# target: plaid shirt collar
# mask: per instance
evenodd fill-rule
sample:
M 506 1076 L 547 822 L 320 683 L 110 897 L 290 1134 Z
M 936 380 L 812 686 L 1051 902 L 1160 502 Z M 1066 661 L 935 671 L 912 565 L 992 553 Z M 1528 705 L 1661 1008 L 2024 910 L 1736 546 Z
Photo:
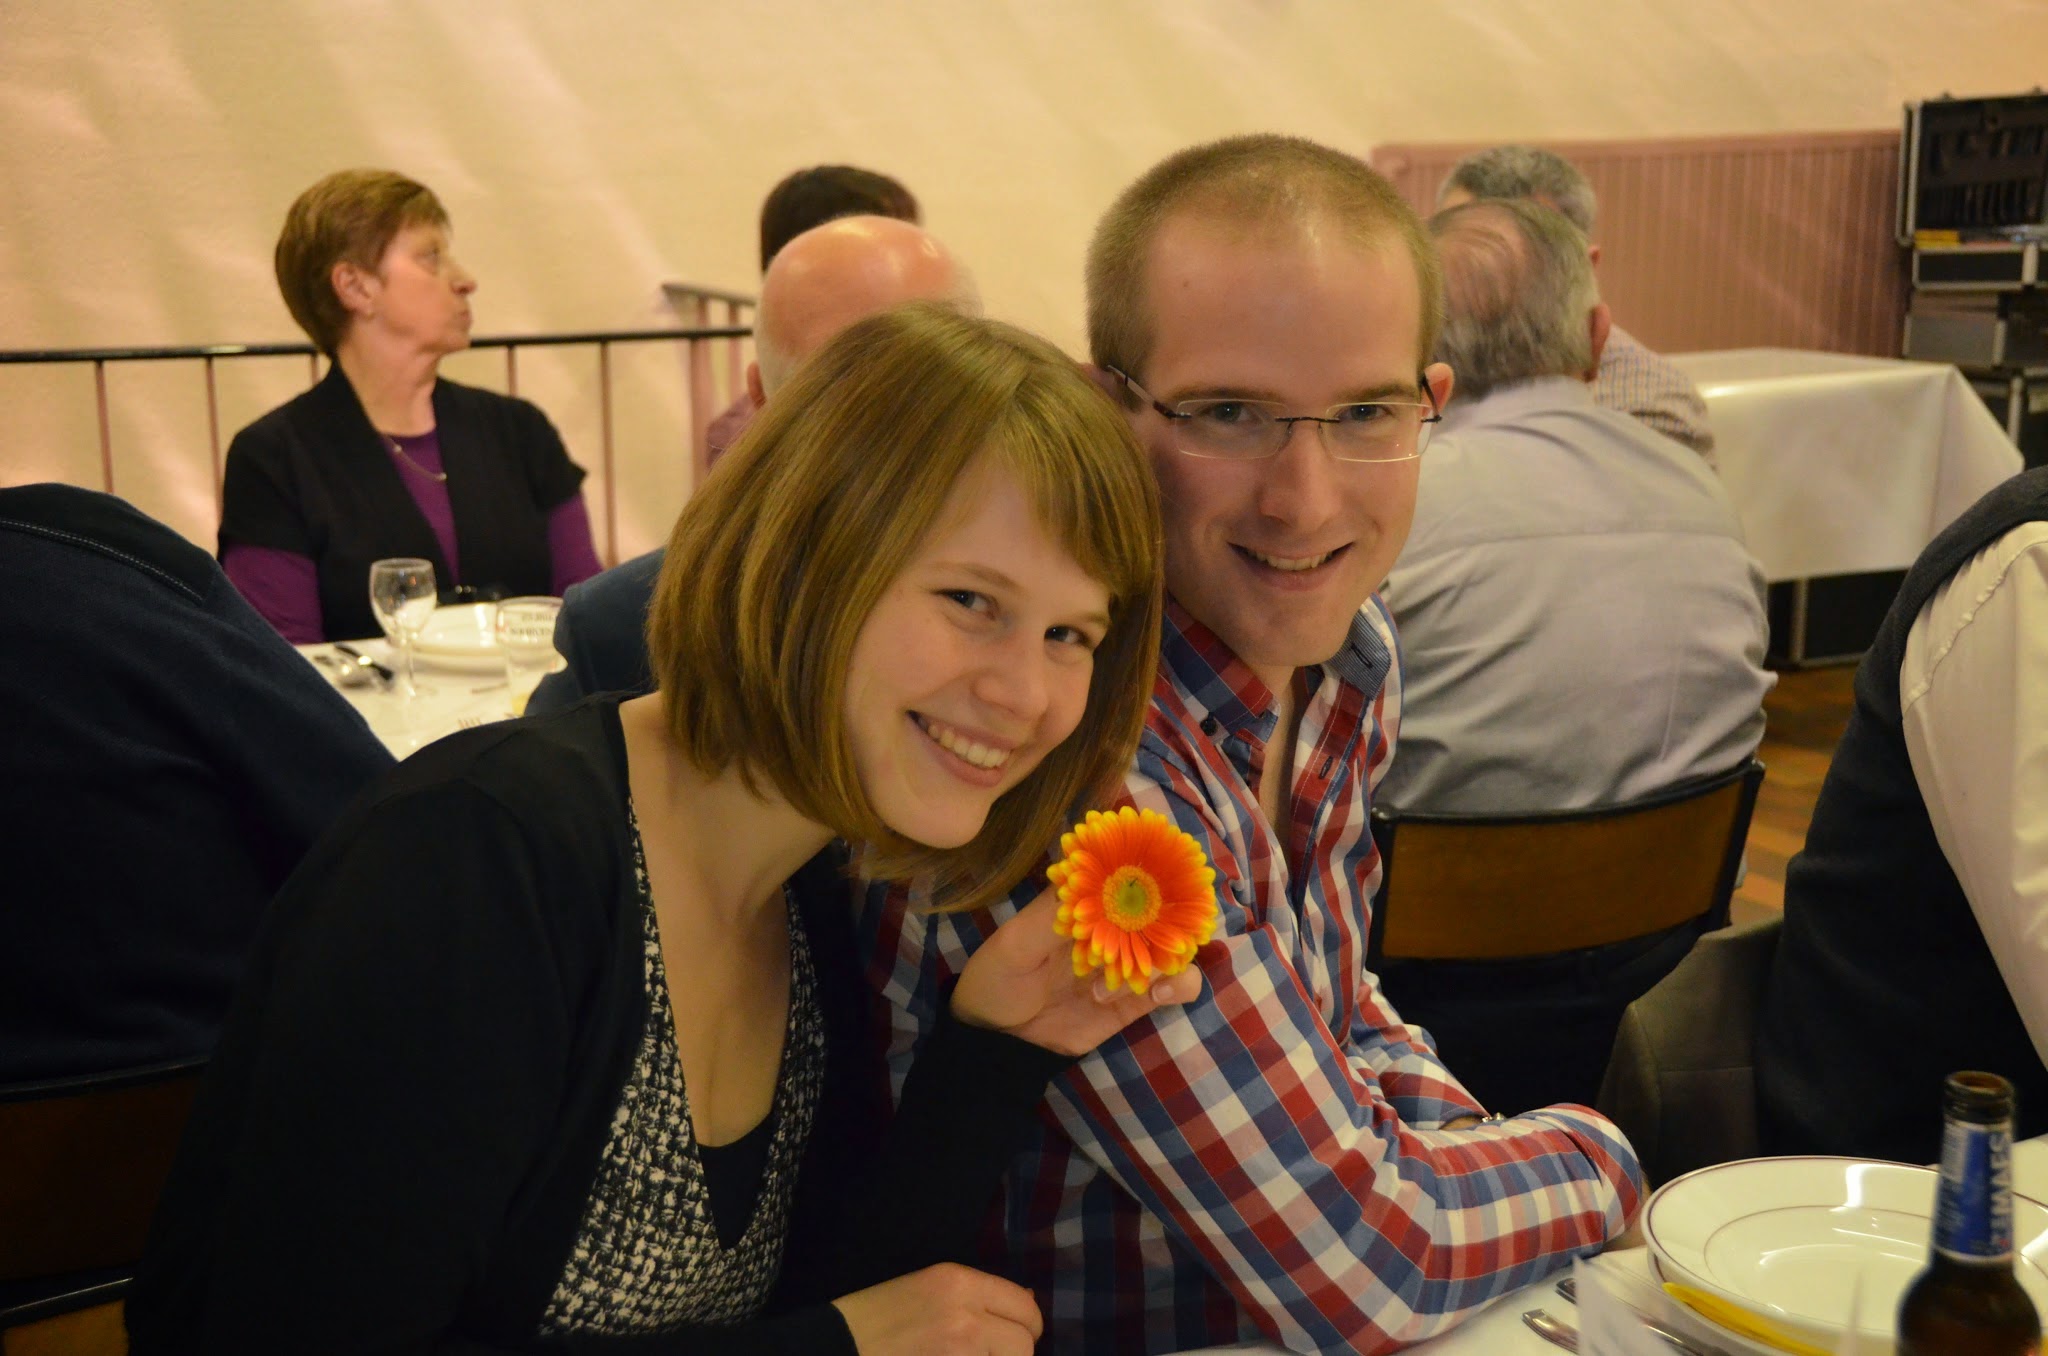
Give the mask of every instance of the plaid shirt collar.
M 1198 709 L 1216 721 L 1220 730 L 1262 746 L 1271 738 L 1278 718 L 1274 694 L 1224 642 L 1169 594 L 1166 600 L 1160 668 Z M 1394 656 L 1362 611 L 1353 616 L 1345 641 L 1336 654 L 1308 672 L 1309 689 L 1312 694 L 1326 671 L 1363 693 L 1368 701 L 1378 693 L 1392 669 Z

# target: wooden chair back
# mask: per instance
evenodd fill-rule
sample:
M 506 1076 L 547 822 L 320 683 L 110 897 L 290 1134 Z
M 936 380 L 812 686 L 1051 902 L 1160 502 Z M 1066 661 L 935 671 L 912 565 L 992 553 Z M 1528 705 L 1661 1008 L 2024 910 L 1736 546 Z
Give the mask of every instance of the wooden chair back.
M 1374 808 L 1372 826 L 1386 873 L 1374 913 L 1370 965 L 1385 959 L 1479 960 L 1530 957 L 1605 945 L 1653 934 L 1705 915 L 1712 927 L 1724 924 L 1764 766 L 1753 759 L 1728 772 L 1694 780 L 1627 804 L 1564 812 L 1504 817 L 1412 814 Z
M 170 1169 L 204 1061 L 193 1060 L 149 1068 L 46 1083 L 0 1087 L 0 1284 L 130 1264 L 138 1259 L 155 1203 Z
M 99 1287 L 76 1295 L 59 1296 L 33 1308 L 0 1313 L 0 1356 L 127 1356 L 128 1347 L 123 1299 L 97 1300 L 106 1287 Z M 113 1288 L 125 1290 L 125 1283 Z M 65 1307 L 74 1303 L 84 1307 Z

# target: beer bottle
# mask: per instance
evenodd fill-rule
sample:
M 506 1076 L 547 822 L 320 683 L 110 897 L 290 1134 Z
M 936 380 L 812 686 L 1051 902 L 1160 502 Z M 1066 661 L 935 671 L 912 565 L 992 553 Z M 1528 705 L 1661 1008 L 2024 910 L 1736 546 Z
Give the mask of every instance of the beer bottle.
M 1897 1356 L 2039 1356 L 2041 1328 L 2034 1306 L 2015 1276 L 2010 1158 L 2015 1096 L 2011 1082 L 1983 1071 L 1950 1074 L 1944 1088 L 1944 1131 L 1929 1262 L 1906 1291 L 1898 1313 Z

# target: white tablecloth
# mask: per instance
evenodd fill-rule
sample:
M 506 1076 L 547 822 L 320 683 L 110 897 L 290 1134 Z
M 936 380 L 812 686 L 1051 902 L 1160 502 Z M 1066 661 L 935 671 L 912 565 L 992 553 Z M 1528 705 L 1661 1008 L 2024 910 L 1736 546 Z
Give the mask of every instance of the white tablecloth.
M 393 754 L 401 759 L 422 746 L 466 726 L 509 718 L 508 690 L 502 671 L 467 666 L 460 668 L 444 666 L 422 655 L 417 662 L 418 680 L 424 691 L 410 704 L 399 697 L 396 683 L 389 690 L 372 685 L 338 688 Z M 390 646 L 380 640 L 357 641 L 355 646 L 395 670 L 401 667 Z M 331 646 L 322 644 L 296 647 L 312 663 L 314 656 L 334 653 Z M 332 668 L 319 668 L 332 681 Z
M 1554 1291 L 1556 1276 L 1503 1297 L 1453 1331 L 1406 1349 L 1420 1356 L 1556 1356 L 1558 1350 L 1521 1323 L 1520 1314 L 1539 1307 L 1576 1325 L 1571 1305 Z M 2012 1160 L 2015 1193 L 2048 1202 L 2048 1135 L 2016 1144 Z M 1207 1349 L 1187 1356 L 1218 1356 L 1225 1352 L 1246 1356 L 1289 1356 L 1280 1348 L 1258 1344 L 1239 1347 Z M 1647 1248 L 1633 1248 L 1615 1255 L 1646 1278 L 1650 1277 Z
M 1753 552 L 1771 582 L 1907 568 L 1932 537 L 1990 488 L 2021 469 L 2021 455 L 1958 371 L 1950 365 L 1783 349 L 1744 349 L 1668 355 L 1700 388 L 1710 412 L 1720 470 Z

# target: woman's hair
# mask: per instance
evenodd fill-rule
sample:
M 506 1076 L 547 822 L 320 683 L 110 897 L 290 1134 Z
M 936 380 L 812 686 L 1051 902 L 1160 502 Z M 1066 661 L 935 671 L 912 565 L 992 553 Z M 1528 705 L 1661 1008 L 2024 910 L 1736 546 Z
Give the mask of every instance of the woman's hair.
M 387 170 L 353 169 L 330 174 L 299 195 L 290 208 L 275 248 L 274 266 L 281 293 L 290 314 L 323 353 L 332 358 L 352 319 L 335 291 L 331 278 L 334 265 L 345 261 L 375 272 L 393 238 L 406 226 L 447 226 L 447 213 L 432 191 L 407 177 Z
M 673 531 L 648 615 L 648 652 L 676 740 L 694 764 L 709 775 L 736 766 L 751 787 L 766 781 L 799 812 L 876 851 L 864 865 L 878 879 L 931 874 L 948 908 L 970 908 L 998 897 L 1033 870 L 1080 804 L 1120 781 L 1133 755 L 1149 700 L 1162 610 L 1162 554 L 1155 483 L 1124 417 L 1078 366 L 1049 344 L 1016 328 L 925 301 L 858 322 L 797 369 L 686 507 Z M 854 645 L 879 600 L 935 527 L 953 489 L 983 458 L 1017 478 L 1046 529 L 1110 595 L 1110 627 L 1095 653 L 1086 709 L 1075 731 L 996 804 L 970 844 L 941 851 L 908 841 L 883 823 L 861 786 L 845 721 L 844 697 Z

